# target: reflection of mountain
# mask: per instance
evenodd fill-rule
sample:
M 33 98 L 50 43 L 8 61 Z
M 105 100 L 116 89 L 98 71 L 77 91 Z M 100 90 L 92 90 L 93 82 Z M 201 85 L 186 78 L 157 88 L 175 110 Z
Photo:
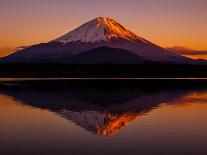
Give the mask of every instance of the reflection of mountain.
M 81 89 L 80 88 L 76 89 L 53 90 L 49 89 L 45 90 L 24 88 L 18 89 L 14 89 L 6 88 L 0 90 L 0 93 L 2 93 L 12 97 L 16 100 L 21 101 L 23 104 L 30 105 L 37 108 L 47 109 L 51 111 L 55 112 L 59 115 L 73 122 L 77 125 L 82 127 L 90 132 L 100 135 L 112 135 L 116 133 L 120 129 L 124 126 L 127 126 L 128 123 L 143 115 L 164 103 L 177 103 L 176 101 L 182 98 L 188 93 L 194 91 L 191 89 L 172 89 L 164 90 L 162 89 L 154 91 L 140 88 L 126 89 L 118 88 L 120 89 L 103 89 L 105 90 L 93 88 Z

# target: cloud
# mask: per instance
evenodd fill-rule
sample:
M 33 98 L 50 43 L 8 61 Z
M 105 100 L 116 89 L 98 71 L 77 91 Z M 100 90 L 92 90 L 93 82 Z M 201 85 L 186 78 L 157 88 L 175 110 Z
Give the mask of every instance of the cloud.
M 15 52 L 16 48 L 10 47 L 1 47 L 0 50 L 0 57 L 3 57 L 8 55 L 14 52 Z
M 18 46 L 20 47 L 16 47 L 15 51 L 17 51 L 25 49 L 31 46 Z
M 18 47 L 0 47 L 0 57 L 4 57 L 17 51 L 23 50 L 24 49 L 30 46 L 20 46 Z
M 200 56 L 205 55 L 206 57 L 207 53 L 207 50 L 196 50 L 185 47 L 174 46 L 174 47 L 165 48 L 168 50 L 176 53 L 181 55 L 192 56 Z

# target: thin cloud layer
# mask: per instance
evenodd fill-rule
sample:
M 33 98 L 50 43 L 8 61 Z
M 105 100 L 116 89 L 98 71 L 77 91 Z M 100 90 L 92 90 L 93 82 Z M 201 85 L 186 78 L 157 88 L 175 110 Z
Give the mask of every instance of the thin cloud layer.
M 186 56 L 193 58 L 200 59 L 207 59 L 207 50 L 195 50 L 190 48 L 184 47 L 175 46 L 173 47 L 166 48 L 167 50 L 172 51 L 178 54 Z
M 0 57 L 3 57 L 8 56 L 8 55 L 20 50 L 27 48 L 29 46 L 22 46 L 18 47 L 1 47 L 0 50 Z

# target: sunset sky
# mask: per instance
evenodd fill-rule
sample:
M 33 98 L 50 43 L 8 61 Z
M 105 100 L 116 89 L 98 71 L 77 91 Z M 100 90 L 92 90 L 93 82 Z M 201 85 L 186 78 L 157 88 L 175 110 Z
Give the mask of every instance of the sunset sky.
M 13 51 L 17 47 L 22 46 L 26 46 L 43 42 L 47 42 L 56 38 L 92 19 L 101 16 L 105 16 L 112 17 L 132 31 L 140 36 L 153 42 L 163 47 L 167 47 L 180 46 L 200 51 L 207 50 L 207 0 L 0 0 L 0 56 L 7 55 L 9 51 Z

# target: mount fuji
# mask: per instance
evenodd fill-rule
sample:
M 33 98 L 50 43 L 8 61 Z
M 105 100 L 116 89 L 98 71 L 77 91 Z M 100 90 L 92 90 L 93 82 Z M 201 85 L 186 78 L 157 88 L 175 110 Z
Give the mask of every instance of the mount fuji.
M 36 45 L 31 46 L 25 49 L 21 50 L 1 59 L 2 62 L 17 63 L 57 63 L 80 64 L 108 64 L 106 63 L 115 64 L 138 64 L 148 62 L 170 63 L 181 64 L 187 64 L 196 63 L 197 61 L 166 50 L 166 49 L 160 47 L 143 38 L 140 37 L 123 26 L 113 19 L 106 17 L 98 17 L 86 23 L 74 30 L 62 36 L 47 43 L 43 43 Z

